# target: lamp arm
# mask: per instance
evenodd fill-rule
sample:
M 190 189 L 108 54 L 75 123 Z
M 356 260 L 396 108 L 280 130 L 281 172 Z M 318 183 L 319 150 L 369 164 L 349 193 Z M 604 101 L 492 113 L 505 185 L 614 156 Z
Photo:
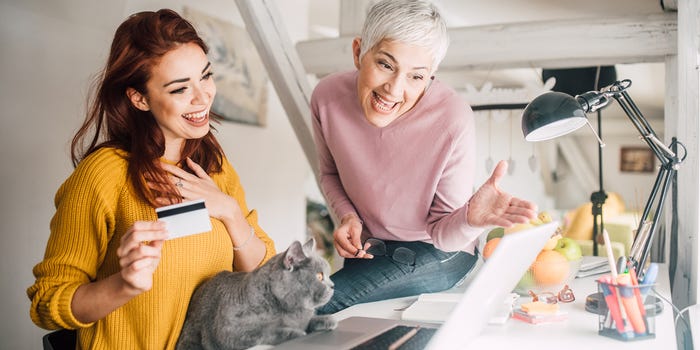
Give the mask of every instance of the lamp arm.
M 683 157 L 679 159 L 678 154 L 662 143 L 650 125 L 629 95 L 626 90 L 632 83 L 628 80 L 614 82 L 615 83 L 601 90 L 603 94 L 611 96 L 616 100 L 652 151 L 661 163 L 656 179 L 644 208 L 630 254 L 627 261 L 628 265 L 635 268 L 640 278 L 644 277 L 646 264 L 654 237 L 659 219 L 672 177 L 677 171 L 687 154 L 684 146 L 674 138 L 671 145 L 680 145 L 684 152 Z M 655 209 L 651 221 L 646 221 L 655 203 Z
M 677 161 L 677 155 L 669 148 L 661 142 L 649 123 L 644 117 L 637 107 L 634 102 L 626 91 L 623 90 L 618 92 L 611 92 L 613 97 L 618 103 L 639 132 L 643 139 L 652 150 L 663 165 Z
M 645 273 L 645 265 L 648 258 L 660 216 L 666 197 L 672 176 L 677 170 L 671 166 L 662 166 L 660 168 L 641 217 L 627 263 L 636 269 L 639 278 L 643 278 Z M 656 205 L 652 220 L 647 222 L 647 219 L 655 202 Z

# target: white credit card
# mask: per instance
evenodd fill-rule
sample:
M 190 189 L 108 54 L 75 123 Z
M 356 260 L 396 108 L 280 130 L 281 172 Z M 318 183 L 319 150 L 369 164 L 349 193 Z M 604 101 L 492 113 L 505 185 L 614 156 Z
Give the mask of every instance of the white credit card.
M 159 220 L 165 222 L 170 235 L 168 239 L 172 239 L 185 236 L 211 231 L 212 227 L 208 211 L 205 205 L 205 201 L 202 199 L 193 201 L 185 202 L 158 208 L 155 210 Z

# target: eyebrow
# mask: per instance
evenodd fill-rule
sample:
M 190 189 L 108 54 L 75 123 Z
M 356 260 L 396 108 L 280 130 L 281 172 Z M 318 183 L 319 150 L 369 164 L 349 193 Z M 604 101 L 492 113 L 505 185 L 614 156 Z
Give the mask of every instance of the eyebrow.
M 186 82 L 190 80 L 190 78 L 180 78 L 182 79 L 177 79 L 169 82 L 163 85 L 163 87 L 166 87 L 172 84 Z M 205 71 L 207 71 L 211 65 L 211 61 L 210 63 L 209 61 L 202 71 L 202 75 Z
M 392 61 L 396 64 L 398 63 L 395 57 L 388 52 L 379 50 L 379 53 L 385 55 Z M 429 68 L 428 67 L 418 66 L 419 67 L 415 67 L 411 68 L 414 70 L 418 70 L 422 69 L 425 70 L 429 70 Z

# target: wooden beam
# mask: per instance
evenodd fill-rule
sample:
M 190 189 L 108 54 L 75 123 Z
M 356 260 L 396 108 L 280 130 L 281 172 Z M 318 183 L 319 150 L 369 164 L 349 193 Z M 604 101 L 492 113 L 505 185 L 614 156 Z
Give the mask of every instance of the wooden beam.
M 661 14 L 615 18 L 595 18 L 514 23 L 455 28 L 450 28 L 451 45 L 440 67 L 440 71 L 537 67 L 554 68 L 648 62 L 662 62 L 666 55 L 676 55 L 676 13 Z M 353 67 L 351 48 L 352 35 L 345 35 L 338 38 L 303 41 L 297 43 L 296 48 L 307 72 L 322 75 Z
M 273 1 L 269 0 L 235 0 L 244 21 L 248 32 L 258 51 L 273 85 L 286 112 L 290 122 L 317 180 L 318 180 L 318 165 L 312 133 L 311 117 L 309 104 L 311 91 L 304 69 L 287 33 L 284 23 Z
M 673 128 L 677 133 L 678 140 L 684 144 L 689 155 L 678 171 L 678 236 L 677 264 L 675 274 L 671 276 L 673 302 L 680 308 L 697 303 L 700 298 L 698 283 L 700 276 L 700 265 L 698 259 L 700 244 L 698 233 L 700 226 L 700 137 L 700 68 L 698 64 L 700 60 L 700 4 L 696 1 L 679 1 L 678 6 L 678 54 L 677 71 L 672 77 L 677 85 L 677 117 L 673 119 L 676 124 Z

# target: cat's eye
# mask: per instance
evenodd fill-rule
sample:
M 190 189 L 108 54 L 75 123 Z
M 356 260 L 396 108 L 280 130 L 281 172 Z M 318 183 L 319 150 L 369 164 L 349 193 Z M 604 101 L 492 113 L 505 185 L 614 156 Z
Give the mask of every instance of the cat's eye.
M 318 280 L 321 281 L 323 281 L 324 277 L 324 276 L 323 272 L 318 272 L 316 275 Z

